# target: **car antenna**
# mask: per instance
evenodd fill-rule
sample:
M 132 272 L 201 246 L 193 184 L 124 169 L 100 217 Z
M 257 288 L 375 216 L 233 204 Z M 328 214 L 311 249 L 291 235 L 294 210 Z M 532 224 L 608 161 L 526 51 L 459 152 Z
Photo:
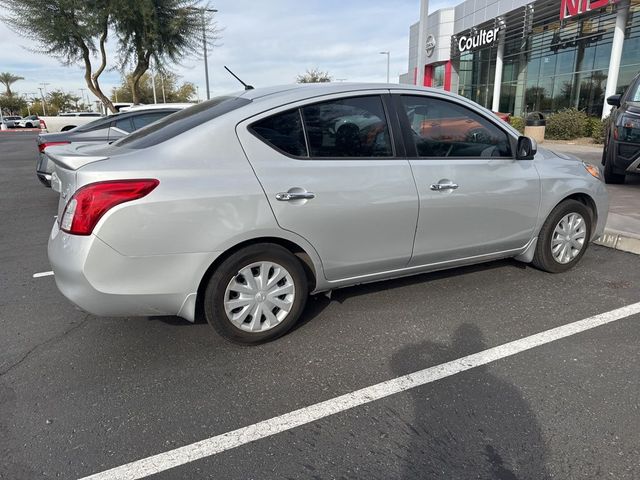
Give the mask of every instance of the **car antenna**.
M 245 83 L 226 66 L 223 67 L 235 78 L 244 86 L 245 90 L 250 90 L 254 89 L 254 87 Z

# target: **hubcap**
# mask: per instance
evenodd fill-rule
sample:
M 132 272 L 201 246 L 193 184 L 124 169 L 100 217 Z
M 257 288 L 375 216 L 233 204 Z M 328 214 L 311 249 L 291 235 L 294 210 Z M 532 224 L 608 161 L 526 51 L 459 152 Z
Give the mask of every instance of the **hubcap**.
M 551 249 L 553 257 L 559 264 L 566 264 L 572 261 L 580 252 L 584 247 L 586 237 L 587 233 L 585 220 L 579 213 L 571 213 L 564 216 L 557 225 L 554 230 L 551 242 Z
M 262 332 L 273 328 L 282 322 L 287 316 L 292 308 L 295 297 L 295 287 L 292 276 L 284 267 L 272 262 L 255 262 L 239 270 L 229 283 L 226 289 L 224 299 L 224 306 L 227 317 L 236 327 L 249 332 Z

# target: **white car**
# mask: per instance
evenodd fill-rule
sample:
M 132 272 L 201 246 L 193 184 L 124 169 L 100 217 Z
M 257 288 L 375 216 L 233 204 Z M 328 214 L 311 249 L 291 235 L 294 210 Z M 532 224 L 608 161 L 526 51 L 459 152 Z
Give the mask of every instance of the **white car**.
M 19 121 L 17 125 L 18 127 L 27 128 L 40 128 L 40 123 L 38 115 L 30 115 L 28 116 L 23 118 Z
M 17 127 L 19 122 L 22 118 L 23 117 L 17 116 L 3 116 L 3 118 L 2 123 L 6 125 L 9 128 L 13 128 Z

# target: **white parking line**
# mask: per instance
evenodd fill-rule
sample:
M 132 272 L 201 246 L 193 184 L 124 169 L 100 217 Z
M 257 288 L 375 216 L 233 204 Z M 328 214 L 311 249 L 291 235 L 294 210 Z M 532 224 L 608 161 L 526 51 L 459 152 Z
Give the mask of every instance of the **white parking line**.
M 45 271 L 47 272 L 42 272 L 33 274 L 33 278 L 39 278 L 49 276 L 53 276 L 55 272 L 51 271 Z
M 130 480 L 139 479 L 250 443 L 386 397 L 421 386 L 494 361 L 564 338 L 640 313 L 640 302 L 555 328 L 495 347 L 442 364 L 399 377 L 340 396 L 251 425 L 139 460 L 108 470 L 85 477 L 80 480 Z

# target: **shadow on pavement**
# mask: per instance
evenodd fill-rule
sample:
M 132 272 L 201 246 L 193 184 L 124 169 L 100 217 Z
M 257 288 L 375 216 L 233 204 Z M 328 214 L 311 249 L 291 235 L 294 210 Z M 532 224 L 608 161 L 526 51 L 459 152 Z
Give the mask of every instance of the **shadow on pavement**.
M 542 480 L 551 478 L 545 466 L 546 448 L 534 413 L 515 386 L 493 374 L 485 365 L 410 391 L 414 405 L 414 419 L 411 425 L 412 435 L 401 477 L 407 479 L 451 479 Z M 403 347 L 393 358 L 392 366 L 395 373 L 403 375 L 427 366 L 441 364 L 486 349 L 480 329 L 474 325 L 464 324 L 457 329 L 449 346 L 428 341 Z

